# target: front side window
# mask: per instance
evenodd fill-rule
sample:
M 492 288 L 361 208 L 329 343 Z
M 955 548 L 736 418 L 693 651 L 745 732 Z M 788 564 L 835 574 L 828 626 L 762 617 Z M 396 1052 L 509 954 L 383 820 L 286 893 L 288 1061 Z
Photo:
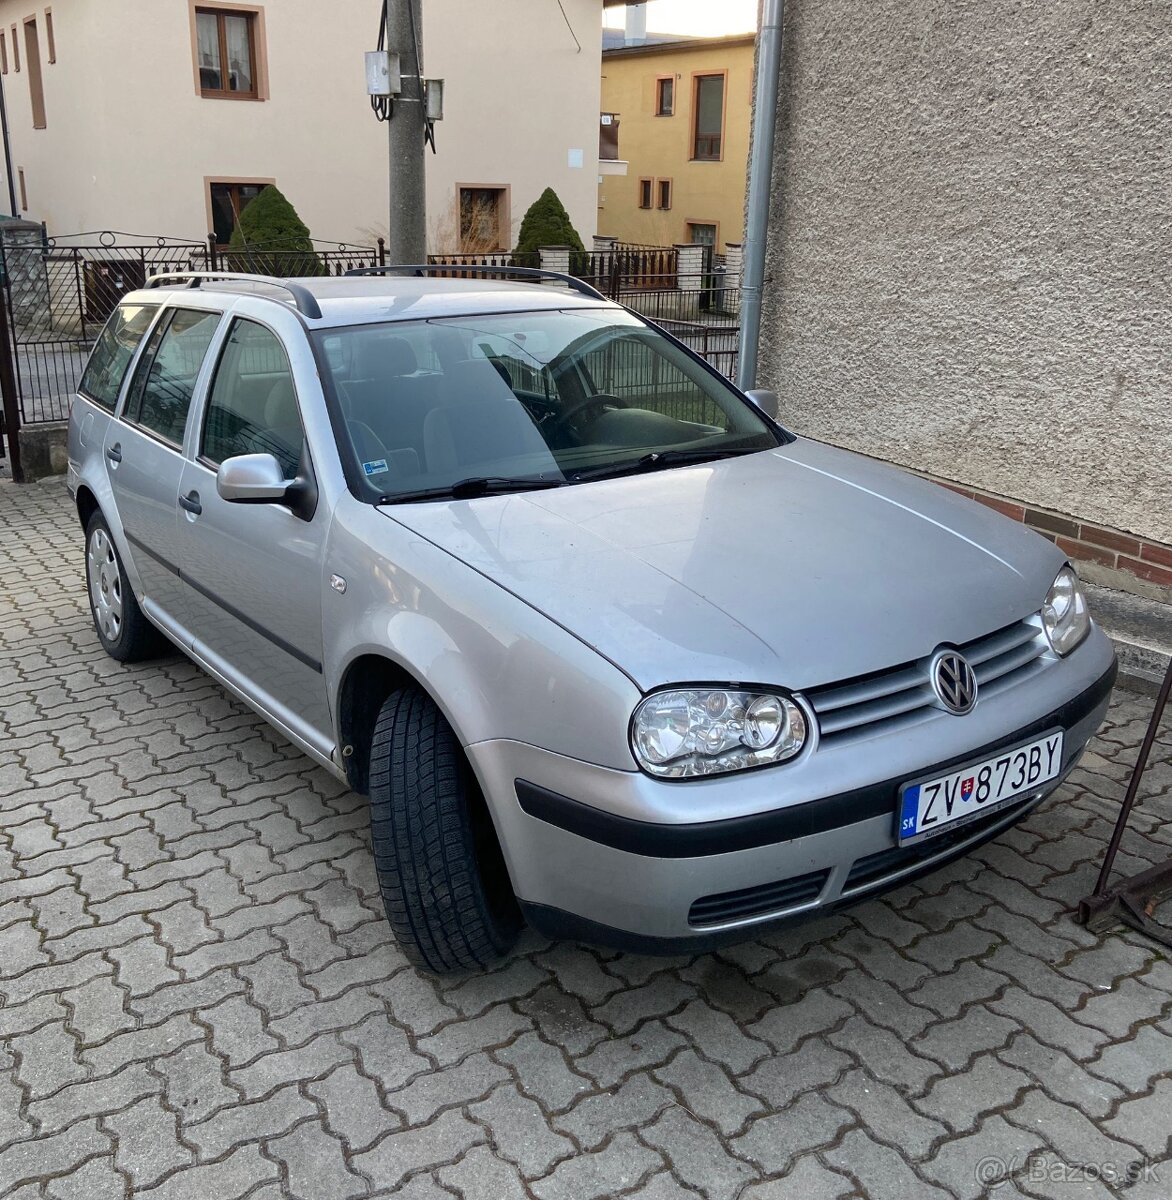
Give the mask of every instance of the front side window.
M 79 385 L 80 393 L 103 408 L 113 412 L 128 366 L 157 309 L 155 305 L 122 305 L 114 310 L 97 340 Z
M 695 90 L 695 116 L 692 158 L 698 160 L 719 160 L 722 156 L 722 139 L 724 112 L 724 75 L 703 75 L 696 77 Z
M 778 434 L 735 390 L 653 326 L 621 310 L 568 309 L 364 325 L 312 333 L 335 415 L 341 451 L 356 495 L 368 501 L 430 498 L 429 493 L 484 487 L 564 486 L 606 476 L 754 452 L 780 444 Z
M 200 457 L 213 468 L 232 456 L 256 453 L 273 454 L 287 479 L 296 476 L 304 439 L 291 368 L 283 346 L 275 334 L 256 322 L 241 318 L 234 321 L 217 366 L 208 403 L 200 447 Z
M 198 375 L 221 315 L 214 312 L 184 309 L 175 309 L 157 325 L 136 370 L 122 417 L 176 446 L 181 445 L 185 426 Z
M 254 13 L 217 9 L 200 9 L 196 8 L 196 51 L 201 93 L 204 97 L 254 99 L 258 97 L 256 71 L 255 18 Z

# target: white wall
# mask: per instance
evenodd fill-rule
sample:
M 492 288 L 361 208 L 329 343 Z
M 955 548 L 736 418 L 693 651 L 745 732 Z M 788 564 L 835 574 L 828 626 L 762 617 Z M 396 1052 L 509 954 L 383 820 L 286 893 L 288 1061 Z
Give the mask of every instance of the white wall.
M 9 71 L 3 79 L 8 106 L 14 169 L 25 170 L 30 218 L 47 221 L 51 234 L 110 229 L 201 238 L 209 230 L 204 178 L 273 178 L 317 238 L 361 240 L 387 227 L 386 129 L 373 118 L 365 92 L 362 52 L 375 46 L 380 0 L 270 0 L 264 5 L 271 100 L 254 102 L 203 99 L 195 91 L 188 6 L 185 0 L 74 0 L 53 7 L 57 61 L 47 65 L 43 7 L 39 9 L 47 129 L 33 130 L 23 40 L 18 74 L 8 45 Z M 546 185 L 556 189 L 587 242 L 595 224 L 601 0 L 563 0 L 582 49 L 579 53 L 556 5 L 545 0 L 426 0 L 423 37 L 426 73 L 447 78 L 446 117 L 437 129 L 438 156 L 428 155 L 429 226 L 438 232 L 452 209 L 457 182 L 509 186 L 514 234 L 526 207 Z M 10 26 L 31 13 L 24 0 L 0 0 L 0 21 L 11 43 Z M 568 150 L 582 149 L 582 167 L 568 167 Z

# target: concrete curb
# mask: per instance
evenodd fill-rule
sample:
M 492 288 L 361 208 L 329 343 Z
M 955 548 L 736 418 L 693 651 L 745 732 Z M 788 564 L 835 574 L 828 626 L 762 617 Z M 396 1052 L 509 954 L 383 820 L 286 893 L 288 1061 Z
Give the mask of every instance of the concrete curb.
M 1142 597 L 1101 587 L 1087 583 L 1086 587 L 1093 615 L 1115 645 L 1120 665 L 1119 685 L 1144 694 L 1154 695 L 1164 677 L 1172 651 L 1172 606 Z

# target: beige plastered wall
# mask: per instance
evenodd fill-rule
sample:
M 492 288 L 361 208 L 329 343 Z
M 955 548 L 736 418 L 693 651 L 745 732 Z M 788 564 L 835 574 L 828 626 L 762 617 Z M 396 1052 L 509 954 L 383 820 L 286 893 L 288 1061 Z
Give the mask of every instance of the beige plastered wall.
M 873 0 L 862 20 L 855 0 L 795 0 L 787 6 L 759 382 L 780 392 L 783 418 L 800 432 L 1035 505 L 1172 544 L 1172 11 L 1164 0 L 990 0 L 977 6 L 941 0 Z
M 637 243 L 662 245 L 689 242 L 688 221 L 718 225 L 718 244 L 742 241 L 753 73 L 753 38 L 740 38 L 697 49 L 679 45 L 604 55 L 602 66 L 602 111 L 619 115 L 619 158 L 628 162 L 627 176 L 604 175 L 599 183 L 598 233 Z M 726 73 L 723 154 L 721 161 L 691 161 L 696 75 Z M 672 202 L 670 211 L 639 208 L 641 178 L 653 179 L 653 206 L 658 204 L 658 179 L 672 180 Z M 675 79 L 675 103 L 673 116 L 655 116 L 657 79 L 665 76 Z
M 46 221 L 52 234 L 108 229 L 191 238 L 207 234 L 205 179 L 275 179 L 315 236 L 335 240 L 364 240 L 388 228 L 387 129 L 373 118 L 365 91 L 362 51 L 374 48 L 380 5 L 372 0 L 268 0 L 264 7 L 267 100 L 208 100 L 197 95 L 187 0 L 73 0 L 52 5 L 57 61 L 43 66 L 47 129 L 33 130 L 22 34 L 22 71 L 15 73 L 11 44 L 5 86 L 15 170 L 25 171 L 30 218 Z M 426 74 L 446 78 L 446 117 L 437 127 L 438 155 L 427 157 L 428 234 L 439 238 L 452 223 L 457 181 L 509 188 L 513 236 L 526 208 L 547 185 L 557 190 L 584 239 L 595 233 L 601 1 L 562 0 L 580 52 L 556 5 L 522 0 L 426 0 L 423 36 Z M 0 0 L 0 20 L 10 41 L 10 26 L 37 11 L 44 58 L 43 7 Z

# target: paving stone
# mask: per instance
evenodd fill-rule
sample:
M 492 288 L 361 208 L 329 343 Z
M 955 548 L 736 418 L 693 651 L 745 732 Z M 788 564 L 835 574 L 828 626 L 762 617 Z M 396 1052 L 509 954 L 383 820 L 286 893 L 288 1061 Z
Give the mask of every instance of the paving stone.
M 201 1160 L 205 1161 L 221 1157 L 233 1146 L 260 1138 L 264 1139 L 281 1136 L 301 1121 L 316 1119 L 319 1113 L 313 1103 L 301 1095 L 295 1084 L 287 1084 L 263 1100 L 226 1107 L 208 1118 L 192 1123 L 184 1123 L 183 1138 L 197 1148 Z
M 740 1200 L 794 1200 L 799 1197 L 803 1200 L 839 1200 L 856 1194 L 854 1184 L 841 1174 L 831 1170 L 812 1155 L 801 1159 L 793 1169 L 782 1178 L 752 1184 L 742 1193 Z
M 68 1130 L 45 1137 L 18 1142 L 0 1152 L 0 1195 L 10 1196 L 18 1185 L 69 1171 L 93 1156 L 110 1153 L 111 1142 L 108 1136 L 100 1132 L 94 1120 L 72 1125 Z
M 1025 1168 L 1030 1155 L 1045 1147 L 1039 1134 L 1010 1124 L 998 1114 L 985 1120 L 974 1133 L 944 1143 L 933 1158 L 921 1166 L 922 1173 L 940 1184 L 961 1200 L 975 1200 L 981 1196 L 991 1195 L 999 1198 L 1013 1194 L 1004 1182 Z
M 652 1177 L 633 1191 L 625 1194 L 633 1200 L 694 1200 L 700 1193 L 683 1185 L 667 1171 L 662 1171 Z
M 306 1090 L 320 1105 L 325 1117 L 327 1129 L 342 1140 L 350 1149 L 359 1150 L 367 1148 L 382 1135 L 401 1126 L 401 1120 L 384 1107 L 377 1088 L 371 1080 L 361 1075 L 353 1065 L 347 1064 L 336 1069 L 323 1079 L 307 1083 Z
M 136 1200 L 206 1200 L 210 1197 L 243 1196 L 261 1182 L 279 1177 L 276 1164 L 262 1157 L 259 1147 L 252 1143 L 238 1148 L 220 1162 L 204 1165 L 196 1165 L 179 1170 L 156 1187 L 136 1192 Z
M 273 1052 L 262 1057 L 249 1065 L 229 1071 L 227 1076 L 232 1086 L 244 1099 L 257 1099 L 292 1079 L 310 1079 L 327 1075 L 334 1067 L 353 1060 L 353 1050 L 341 1042 L 336 1034 L 323 1034 L 300 1049 Z
M 555 1127 L 573 1137 L 585 1150 L 596 1150 L 617 1130 L 634 1129 L 647 1125 L 666 1109 L 676 1107 L 678 1102 L 672 1093 L 645 1073 L 640 1072 L 628 1078 L 618 1087 L 581 1098 L 568 1113 L 554 1118 Z
M 351 1165 L 371 1179 L 376 1189 L 395 1190 L 406 1176 L 426 1167 L 431 1168 L 450 1163 L 473 1146 L 485 1142 L 488 1136 L 483 1128 L 456 1111 L 450 1110 L 441 1114 L 434 1122 L 421 1127 L 388 1134 L 370 1150 L 352 1156 Z
M 1106 1043 L 1106 1036 L 1099 1030 L 1071 1019 L 1062 1009 L 1047 999 L 1029 993 L 1019 988 L 1012 988 L 1000 998 L 993 1000 L 990 1006 L 998 1012 L 1012 1018 L 1029 1029 L 1034 1037 L 1053 1048 L 1061 1050 L 1076 1060 L 1085 1060 L 1096 1054 Z M 1168 1044 L 1172 1054 L 1172 1043 Z
M 115 1169 L 110 1156 L 89 1160 L 67 1175 L 47 1183 L 47 1193 L 31 1185 L 8 1195 L 7 1200 L 38 1200 L 46 1194 L 54 1200 L 123 1200 L 128 1194 L 126 1179 Z
M 403 1088 L 387 1093 L 386 1102 L 393 1110 L 403 1113 L 408 1125 L 421 1125 L 427 1123 L 442 1109 L 485 1098 L 494 1087 L 509 1077 L 506 1069 L 482 1052 L 462 1060 L 457 1064 L 422 1073 Z
M 162 1107 L 158 1096 L 151 1096 L 136 1103 L 130 1107 L 106 1118 L 105 1125 L 116 1137 L 114 1166 L 132 1179 L 136 1187 L 149 1187 L 175 1168 L 190 1165 L 195 1157 L 190 1150 L 180 1144 L 176 1117 Z
M 1103 1124 L 1108 1133 L 1137 1145 L 1152 1159 L 1161 1159 L 1169 1155 L 1172 1136 L 1168 1116 L 1172 1109 L 1172 1077 L 1164 1077 L 1157 1082 L 1148 1094 L 1129 1099 L 1121 1104 L 1114 1117 Z
M 620 1133 L 597 1152 L 580 1154 L 561 1163 L 548 1175 L 530 1183 L 531 1191 L 541 1200 L 600 1200 L 614 1196 L 617 1192 L 630 1189 L 664 1166 L 663 1158 L 627 1133 Z
M 915 1101 L 916 1107 L 925 1114 L 945 1123 L 958 1132 L 969 1132 L 975 1129 L 983 1115 L 1014 1101 L 1019 1091 L 1029 1087 L 1031 1080 L 1024 1073 L 1002 1063 L 989 1054 L 976 1059 L 972 1067 L 962 1073 L 949 1075 L 935 1081 L 923 1096 Z
M 631 1071 L 665 1062 L 675 1050 L 687 1044 L 686 1038 L 660 1021 L 651 1021 L 629 1037 L 604 1042 L 589 1053 L 576 1060 L 574 1069 L 593 1079 L 599 1087 L 610 1088 Z M 507 1052 L 501 1050 L 496 1056 L 504 1060 L 508 1057 Z
M 917 1094 L 923 1091 L 928 1081 L 940 1072 L 939 1064 L 928 1060 L 913 1051 L 904 1040 L 897 1037 L 888 1030 L 873 1025 L 855 1015 L 843 1027 L 826 1034 L 830 1043 L 853 1057 L 875 1077 L 898 1088 L 902 1091 Z
M 521 1094 L 513 1084 L 506 1084 L 495 1089 L 486 1100 L 468 1106 L 468 1113 L 491 1131 L 498 1154 L 519 1168 L 525 1177 L 532 1178 L 546 1174 L 556 1162 L 577 1152 L 574 1143 L 550 1127 L 549 1119 L 537 1103 Z
M 702 1059 L 693 1050 L 685 1050 L 654 1071 L 654 1076 L 661 1082 L 674 1088 L 684 1107 L 695 1115 L 717 1126 L 725 1137 L 729 1137 L 741 1130 L 750 1118 L 764 1111 L 764 1106 L 756 1099 L 740 1091 L 721 1067 Z
M 531 1032 L 524 1034 L 508 1045 L 493 1051 L 493 1058 L 512 1069 L 523 1091 L 548 1109 L 555 1112 L 568 1107 L 584 1092 L 591 1091 L 596 1084 L 610 1085 L 597 1075 L 586 1075 L 587 1068 L 582 1064 L 577 1070 L 570 1067 L 563 1052 Z M 625 1072 L 621 1069 L 616 1072 L 612 1083 Z M 597 1049 L 587 1059 L 598 1055 Z M 631 1063 L 631 1070 L 639 1064 Z
M 917 1054 L 935 1059 L 950 1071 L 963 1070 L 976 1056 L 1005 1047 L 1020 1030 L 1018 1023 L 978 1005 L 953 1020 L 942 1021 L 933 1026 L 922 1035 L 911 1040 L 908 1047 Z
M 347 1167 L 341 1143 L 313 1122 L 305 1122 L 281 1137 L 269 1140 L 267 1147 L 269 1153 L 283 1163 L 287 1172 L 290 1194 L 303 1200 L 315 1200 L 323 1195 L 342 1200 L 363 1195 L 367 1192 L 366 1182 L 354 1175 Z
M 63 1088 L 44 1099 L 32 1101 L 27 1107 L 28 1116 L 38 1124 L 43 1134 L 65 1129 L 83 1118 L 120 1109 L 140 1098 L 158 1093 L 162 1086 L 159 1080 L 143 1063 L 130 1064 L 108 1077 L 77 1082 Z
M 879 1140 L 902 1147 L 913 1160 L 920 1160 L 928 1155 L 936 1143 L 949 1136 L 949 1129 L 938 1121 L 921 1116 L 896 1089 L 876 1081 L 859 1069 L 848 1073 L 825 1091 L 826 1097 L 842 1108 L 854 1113 L 868 1132 Z
M 377 1081 L 385 1091 L 397 1089 L 412 1079 L 431 1070 L 432 1064 L 430 1060 L 414 1051 L 406 1034 L 380 1016 L 371 1016 L 351 1029 L 340 1031 L 336 1036 L 356 1053 L 362 1072 Z
M 1016 1036 L 998 1056 L 1001 1060 L 1023 1071 L 1039 1083 L 1056 1099 L 1073 1106 L 1094 1117 L 1105 1117 L 1123 1095 L 1118 1087 L 1089 1073 L 1080 1065 L 1071 1061 L 1068 1057 L 1039 1042 L 1029 1034 L 1023 1033 Z
M 744 1089 L 763 1098 L 775 1109 L 783 1109 L 796 1097 L 806 1090 L 825 1088 L 853 1065 L 853 1061 L 844 1054 L 817 1041 L 807 1041 L 796 1051 L 768 1059 L 739 1081 Z
M 87 1071 L 77 1059 L 77 1041 L 63 1025 L 47 1024 L 34 1031 L 13 1037 L 7 1046 L 20 1058 L 16 1077 L 26 1090 L 30 1098 L 35 1099 L 57 1091 L 65 1085 L 85 1077 Z
M 721 1063 L 734 1075 L 741 1074 L 772 1053 L 771 1046 L 744 1033 L 729 1015 L 698 1000 L 690 1004 L 681 1012 L 667 1019 L 666 1024 L 680 1032 L 710 1060 Z
M 854 1115 L 815 1092 L 806 1092 L 783 1112 L 773 1113 L 753 1122 L 745 1133 L 731 1142 L 731 1146 L 740 1157 L 754 1163 L 767 1175 L 786 1173 L 799 1157 L 816 1148 L 833 1144 L 843 1130 L 855 1123 Z
M 870 1137 L 863 1130 L 856 1129 L 847 1133 L 839 1145 L 823 1152 L 823 1157 L 829 1165 L 858 1180 L 863 1196 L 898 1197 L 902 1200 L 943 1200 L 948 1194 L 937 1186 L 926 1183 L 912 1169 L 896 1150 L 881 1144 Z

